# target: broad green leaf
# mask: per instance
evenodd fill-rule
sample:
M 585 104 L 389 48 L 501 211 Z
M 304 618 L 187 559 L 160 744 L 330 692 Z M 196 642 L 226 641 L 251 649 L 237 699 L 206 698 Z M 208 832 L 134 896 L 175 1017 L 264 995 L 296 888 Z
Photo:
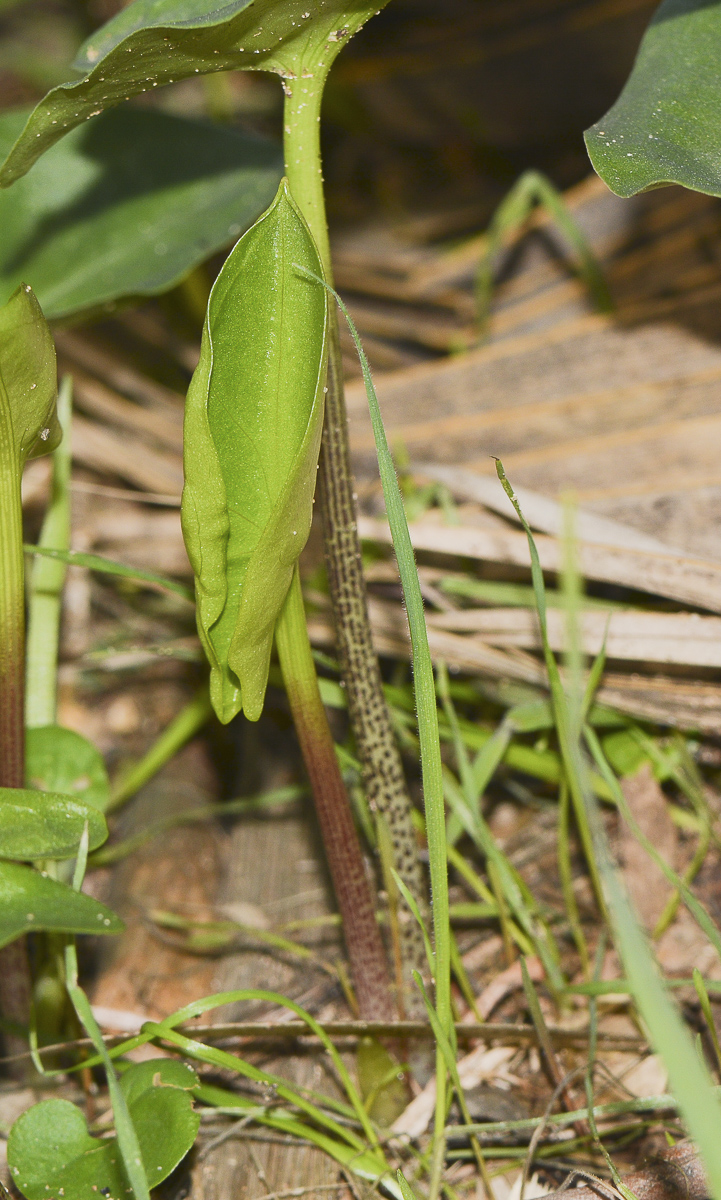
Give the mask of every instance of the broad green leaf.
M 14 1183 L 29 1200 L 47 1200 L 48 1195 L 64 1196 L 66 1200 L 96 1200 L 102 1195 L 122 1200 L 128 1190 L 116 1138 L 101 1140 L 90 1136 L 82 1112 L 67 1100 L 51 1099 L 35 1105 L 15 1121 L 8 1140 L 8 1162 Z M 130 1115 L 138 1136 L 143 1164 L 149 1187 L 157 1186 L 170 1174 L 192 1146 L 199 1126 L 199 1116 L 193 1112 L 191 1090 L 198 1082 L 195 1072 L 183 1063 L 155 1059 L 132 1067 L 121 1078 L 121 1087 L 128 1102 Z
M 131 295 L 152 295 L 166 290 L 197 264 L 237 238 L 271 201 L 282 172 L 281 150 L 269 141 L 225 126 L 174 116 L 153 109 L 124 107 L 78 129 L 53 148 L 11 192 L 0 194 L 0 299 L 6 298 L 21 281 L 31 284 L 47 318 L 57 318 Z M 27 111 L 0 115 L 0 159 L 4 158 L 26 122 Z
M 110 787 L 103 757 L 94 745 L 77 732 L 55 725 L 27 729 L 26 734 L 26 782 L 29 787 L 45 792 L 59 792 L 76 797 L 95 810 L 104 811 L 109 799 Z
M 30 867 L 17 863 L 0 861 L 0 948 L 26 932 L 41 930 L 69 933 L 101 934 L 122 932 L 123 922 L 109 909 L 92 898 L 46 876 Z
M 586 143 L 593 166 L 612 191 L 625 198 L 647 188 L 673 183 L 716 196 L 721 195 L 721 7 L 719 0 L 663 0 L 647 30 L 631 74 L 618 100 L 606 115 L 586 132 Z
M 298 270 L 298 264 L 320 274 L 321 264 L 308 228 L 292 200 L 284 180 L 271 207 L 235 246 L 213 287 L 203 334 L 200 360 L 187 396 L 184 443 L 185 485 L 181 510 L 185 543 L 196 578 L 198 629 L 211 666 L 211 700 L 220 719 L 227 723 L 242 707 L 249 719 L 258 719 L 263 705 L 274 628 L 310 528 L 322 423 L 327 350 L 326 339 L 327 307 L 325 290 Z
M 27 459 L 51 452 L 59 442 L 61 433 L 56 414 L 57 381 L 54 343 L 41 309 L 29 285 L 22 285 L 0 310 L 0 452 L 3 468 L 19 473 Z
M 132 1105 L 142 1094 L 157 1085 L 156 1078 L 163 1087 L 172 1087 L 189 1092 L 197 1087 L 199 1082 L 197 1074 L 188 1064 L 172 1059 L 163 1059 L 153 1058 L 141 1063 L 134 1064 L 122 1073 L 120 1086 L 128 1105 Z
M 22 860 L 47 858 L 66 859 L 76 855 L 86 822 L 88 824 L 90 849 L 95 849 L 107 839 L 107 830 L 105 819 L 97 808 L 73 796 L 35 790 L 14 788 L 0 788 L 0 857 Z
M 289 79 L 302 76 L 304 71 L 323 77 L 344 44 L 387 0 L 260 0 L 233 0 L 219 8 L 212 0 L 137 0 L 122 10 L 86 42 L 75 65 L 78 70 L 87 72 L 82 79 L 55 87 L 36 107 L 0 171 L 0 186 L 8 186 L 27 171 L 34 161 L 71 129 L 129 97 L 187 77 L 227 70 L 246 69 L 276 72 Z

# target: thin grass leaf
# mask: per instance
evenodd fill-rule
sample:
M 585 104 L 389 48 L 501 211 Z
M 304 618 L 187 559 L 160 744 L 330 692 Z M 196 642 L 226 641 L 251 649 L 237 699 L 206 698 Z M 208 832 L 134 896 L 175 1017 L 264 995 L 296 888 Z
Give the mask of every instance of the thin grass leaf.
M 559 668 L 550 647 L 548 636 L 544 578 L 534 538 L 500 460 L 496 460 L 496 471 L 502 486 L 513 506 L 527 537 L 531 562 L 531 572 L 542 640 L 544 659 L 547 670 L 558 739 L 573 803 L 577 825 L 597 899 L 602 911 L 604 906 L 603 895 L 599 873 L 596 864 L 586 808 L 573 761 L 573 734 L 569 724 L 569 715 Z
M 61 550 L 43 546 L 26 544 L 23 548 L 27 555 L 41 555 L 69 565 L 80 566 L 103 573 L 120 576 L 139 582 L 151 584 L 163 590 L 173 593 L 194 604 L 194 595 L 192 590 L 176 580 L 151 572 L 128 566 L 100 556 L 77 551 Z
M 398 1168 L 396 1175 L 398 1183 L 402 1196 L 402 1200 L 417 1200 L 416 1196 L 407 1181 L 402 1171 Z
M 509 231 L 519 231 L 530 216 L 536 204 L 545 207 L 569 242 L 578 259 L 577 271 L 587 288 L 593 303 L 600 312 L 612 312 L 613 305 L 603 271 L 584 234 L 566 205 L 561 195 L 546 176 L 536 170 L 528 170 L 520 177 L 498 207 L 491 220 L 486 237 L 486 246 L 477 271 L 475 285 L 476 319 L 479 330 L 483 331 L 487 325 L 493 286 L 493 262 Z
M 453 1026 L 453 1043 L 446 1035 L 428 998 L 421 978 L 418 972 L 414 972 L 415 981 L 421 992 L 428 1016 L 433 1029 L 437 1045 L 441 1052 L 452 1081 L 462 1115 L 467 1124 L 470 1124 L 470 1116 L 456 1061 L 457 1047 L 455 1043 L 455 1030 Z M 488 1200 L 494 1200 L 494 1194 L 491 1186 L 482 1152 L 476 1136 L 471 1135 L 471 1145 Z
M 148 1184 L 143 1166 L 139 1141 L 116 1072 L 86 995 L 78 983 L 77 951 L 74 942 L 70 942 L 65 949 L 66 987 L 77 1016 L 92 1042 L 105 1070 L 112 1107 L 118 1146 L 127 1178 L 136 1200 L 150 1200 Z M 87 825 L 77 855 L 72 884 L 74 890 L 79 892 L 83 882 L 87 861 L 89 836 Z
M 551 989 L 555 992 L 561 992 L 566 985 L 558 964 L 559 956 L 551 935 L 535 914 L 535 902 L 523 881 L 498 846 L 493 835 L 484 818 L 478 813 L 470 810 L 448 771 L 444 773 L 446 799 L 466 831 L 487 859 L 496 868 L 502 890 L 513 916 L 531 944 L 525 951 L 537 954 L 542 963 Z
M 498 473 L 527 533 L 532 559 L 535 586 L 538 578 L 538 612 L 559 732 L 567 741 L 562 745 L 569 786 L 573 795 L 577 794 L 585 811 L 594 862 L 602 885 L 616 942 L 636 1003 L 650 1033 L 650 1040 L 664 1061 L 680 1109 L 703 1158 L 713 1196 L 721 1200 L 721 1144 L 717 1135 L 721 1122 L 721 1105 L 705 1065 L 698 1058 L 689 1032 L 662 981 L 652 952 L 640 927 L 610 856 L 598 805 L 588 780 L 588 772 L 581 748 L 581 708 L 578 689 L 566 696 L 547 640 L 542 576 L 532 535 L 501 466 L 497 464 Z M 568 620 L 571 625 L 578 614 L 569 605 Z M 577 738 L 569 737 L 569 732 L 576 730 Z M 573 635 L 569 632 L 568 642 L 572 645 Z M 568 710 L 575 701 L 576 711 Z
M 196 1097 L 221 1113 L 236 1115 L 240 1109 L 245 1115 L 244 1120 L 251 1119 L 259 1124 L 291 1136 L 308 1141 L 363 1179 L 375 1184 L 383 1177 L 383 1184 L 400 1200 L 400 1191 L 394 1189 L 393 1181 L 384 1177 L 387 1168 L 374 1152 L 367 1150 L 354 1150 L 347 1144 L 331 1137 L 282 1109 L 273 1105 L 267 1109 L 249 1098 L 223 1088 L 203 1083 L 195 1091 Z
M 573 885 L 569 838 L 569 791 L 564 781 L 560 790 L 558 808 L 557 845 L 559 874 L 566 913 L 584 973 L 588 974 L 589 964 L 589 953 L 581 922 Z
M 452 1021 L 450 981 L 449 909 L 443 778 L 433 667 L 429 648 L 420 583 L 401 493 L 368 363 L 356 329 L 342 300 L 318 275 L 310 276 L 332 294 L 346 319 L 358 353 L 364 380 L 384 497 L 402 588 L 411 641 L 424 802 L 428 840 L 432 896 L 436 970 L 435 975 L 436 1008 L 441 1028 L 445 1031 L 450 1030 Z M 443 1087 L 440 1052 L 437 1053 L 438 1071 L 435 1134 L 440 1137 L 443 1123 Z
M 392 875 L 396 885 L 419 926 L 422 934 L 426 956 L 431 976 L 435 981 L 436 959 L 426 926 L 416 900 L 396 870 L 392 868 Z
M 708 993 L 701 974 L 697 967 L 693 970 L 693 981 L 712 1042 L 718 1068 L 721 1073 L 721 1049 L 711 1008 Z

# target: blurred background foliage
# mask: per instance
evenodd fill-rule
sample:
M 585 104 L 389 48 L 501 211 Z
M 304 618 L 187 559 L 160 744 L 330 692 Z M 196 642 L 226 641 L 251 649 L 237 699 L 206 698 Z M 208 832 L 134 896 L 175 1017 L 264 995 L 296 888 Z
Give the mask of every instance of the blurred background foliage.
M 326 94 L 324 128 L 329 210 L 335 223 L 353 222 L 380 214 L 403 221 L 423 213 L 419 237 L 434 237 L 433 212 L 439 213 L 437 235 L 459 234 L 482 225 L 502 194 L 526 167 L 545 170 L 559 187 L 568 187 L 590 172 L 581 132 L 613 103 L 630 69 L 638 43 L 655 5 L 652 0 L 443 0 L 393 0 L 351 43 L 335 67 Z M 51 86 L 72 76 L 70 64 L 81 41 L 120 7 L 116 0 L 0 0 L 0 107 L 5 109 L 32 103 Z M 281 110 L 280 81 L 268 75 L 236 74 L 181 82 L 152 97 L 152 103 L 185 115 L 208 115 L 278 136 Z

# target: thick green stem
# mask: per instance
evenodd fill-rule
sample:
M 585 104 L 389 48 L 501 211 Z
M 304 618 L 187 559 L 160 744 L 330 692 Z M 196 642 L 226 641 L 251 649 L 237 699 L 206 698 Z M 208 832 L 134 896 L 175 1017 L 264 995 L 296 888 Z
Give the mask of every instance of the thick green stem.
M 325 554 L 337 636 L 337 650 L 346 686 L 349 716 L 363 773 L 363 781 L 370 807 L 383 813 L 390 833 L 396 870 L 423 910 L 425 906 L 425 889 L 412 822 L 411 805 L 383 691 L 378 661 L 373 647 L 357 527 L 354 488 L 350 459 L 337 315 L 334 308 L 330 317 L 330 342 L 324 427 L 319 476 L 319 491 L 323 515 Z M 308 223 L 321 256 L 326 280 L 332 285 L 332 271 L 324 200 L 320 145 L 320 107 L 325 78 L 325 70 L 313 76 L 302 75 L 287 83 L 284 119 L 286 172 L 293 196 Z M 416 922 L 409 918 L 401 924 L 401 933 L 407 1012 L 420 1014 L 424 1006 L 411 978 L 413 969 L 423 971 L 425 963 L 422 938 Z
M 297 567 L 292 584 L 276 628 L 276 642 L 287 694 L 313 793 L 317 815 L 343 925 L 353 980 L 361 1016 L 368 1019 L 391 1019 L 393 1012 L 385 952 L 375 914 L 372 894 L 348 798 L 338 764 L 333 740 L 321 698 L 309 641 Z
M 12 451 L 15 440 L 8 407 L 0 404 L 0 565 L 0 787 L 24 787 L 24 571 L 21 492 L 20 488 L 21 468 Z M 30 975 L 25 938 L 0 949 L 0 1011 L 6 1020 L 24 1026 L 28 1025 L 31 999 Z M 13 1037 L 5 1037 L 7 1053 L 13 1054 L 24 1049 L 24 1044 Z
M 26 647 L 26 669 L 25 712 L 27 728 L 33 728 L 55 724 L 57 717 L 57 668 L 63 588 L 67 571 L 66 563 L 42 556 L 36 556 L 31 570 L 28 603 L 28 627 Z M 54 452 L 51 497 L 39 539 L 39 546 L 62 550 L 70 549 L 70 490 L 71 458 L 70 431 L 72 411 L 72 378 L 66 375 L 59 391 L 57 410 L 63 433 L 63 440 Z

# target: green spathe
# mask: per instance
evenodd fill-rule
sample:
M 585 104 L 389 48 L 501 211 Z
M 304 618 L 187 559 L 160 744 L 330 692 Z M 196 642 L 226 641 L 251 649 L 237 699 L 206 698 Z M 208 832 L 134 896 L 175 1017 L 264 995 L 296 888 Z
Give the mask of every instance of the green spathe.
M 29 1200 L 47 1200 L 48 1195 L 64 1196 L 66 1200 L 96 1200 L 103 1194 L 116 1200 L 123 1200 L 128 1190 L 117 1139 L 100 1139 L 89 1135 L 83 1113 L 67 1100 L 51 1099 L 34 1105 L 15 1122 L 8 1141 L 8 1162 L 14 1183 Z M 183 1158 L 193 1144 L 199 1125 L 199 1117 L 193 1111 L 191 1090 L 198 1084 L 196 1073 L 187 1065 L 170 1060 L 154 1059 L 150 1062 L 132 1065 L 123 1075 L 120 1082 L 137 1135 L 149 1188 L 159 1185 Z
M 196 578 L 198 628 L 211 668 L 211 697 L 217 715 L 226 723 L 242 708 L 251 720 L 259 718 L 266 689 L 273 632 L 310 529 L 323 415 L 323 395 L 327 356 L 327 304 L 325 290 L 297 269 L 298 265 L 320 275 L 322 270 L 316 246 L 283 181 L 272 206 L 241 239 L 228 258 L 214 286 L 204 328 L 200 360 L 187 394 L 184 443 L 185 484 L 182 509 L 184 539 Z
M 10 192 L 0 193 L 0 298 L 6 297 L 22 280 L 31 284 L 48 319 L 102 306 L 126 296 L 156 294 L 167 289 L 208 256 L 234 242 L 271 201 L 282 173 L 281 150 L 269 140 L 206 121 L 192 120 L 151 109 L 123 106 L 74 131 L 53 147 Z M 26 111 L 0 115 L 0 159 L 5 157 L 29 116 Z
M 721 195 L 721 4 L 718 0 L 663 0 L 647 30 L 631 74 L 618 100 L 606 115 L 586 132 L 586 145 L 595 170 L 616 194 L 627 197 L 652 187 L 674 183 L 716 196 Z
M 239 69 L 271 71 L 291 79 L 302 75 L 306 70 L 322 79 L 345 42 L 383 5 L 384 0 L 293 0 L 235 0 L 220 7 L 212 0 L 136 0 L 87 40 L 75 65 L 87 73 L 82 79 L 53 88 L 34 110 L 0 171 L 0 186 L 8 186 L 27 171 L 45 151 L 71 129 L 132 96 L 189 76 Z
M 92 898 L 42 874 L 33 868 L 17 862 L 0 861 L 0 948 L 26 932 L 41 930 L 68 933 L 101 934 L 122 932 L 124 924 L 112 911 Z
M 18 485 L 21 470 L 28 458 L 35 457 L 52 451 L 60 441 L 61 432 L 56 413 L 57 381 L 54 343 L 40 306 L 31 288 L 22 284 L 0 311 L 0 428 L 3 434 L 2 469 L 17 472 Z

